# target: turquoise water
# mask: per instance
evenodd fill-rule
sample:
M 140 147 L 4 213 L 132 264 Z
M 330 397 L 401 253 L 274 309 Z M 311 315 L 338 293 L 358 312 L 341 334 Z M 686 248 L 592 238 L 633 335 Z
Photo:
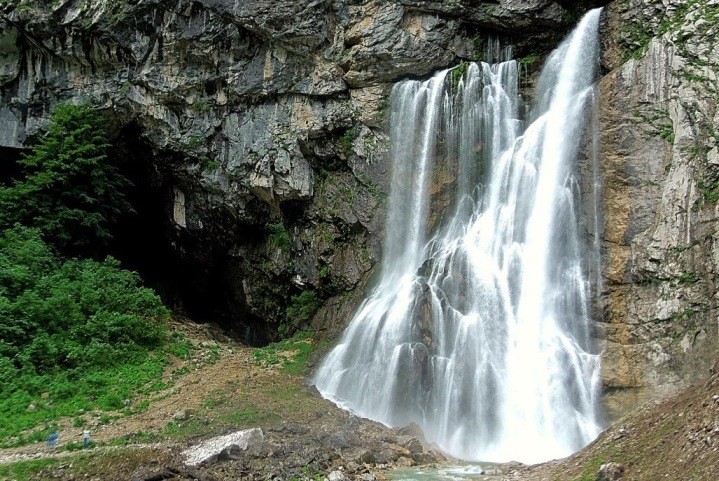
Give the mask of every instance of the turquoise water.
M 500 474 L 499 469 L 494 464 L 489 463 L 484 465 L 473 464 L 458 466 L 454 466 L 435 468 L 403 468 L 390 471 L 385 473 L 390 480 L 397 481 L 463 481 L 491 479 Z

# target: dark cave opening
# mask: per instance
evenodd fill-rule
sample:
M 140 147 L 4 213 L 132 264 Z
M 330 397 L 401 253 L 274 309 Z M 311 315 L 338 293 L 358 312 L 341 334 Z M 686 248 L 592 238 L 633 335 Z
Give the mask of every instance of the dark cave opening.
M 257 328 L 257 324 L 246 310 L 244 300 L 237 298 L 236 283 L 231 282 L 233 273 L 227 260 L 228 248 L 221 239 L 201 238 L 174 223 L 172 217 L 174 194 L 174 181 L 168 167 L 168 159 L 154 158 L 150 145 L 142 139 L 140 126 L 129 124 L 122 129 L 113 143 L 113 155 L 121 172 L 132 184 L 127 193 L 129 203 L 133 206 L 134 212 L 125 212 L 113 230 L 113 239 L 109 247 L 109 253 L 121 261 L 122 267 L 138 272 L 147 286 L 153 288 L 173 312 L 195 322 L 216 324 L 229 335 L 249 344 L 257 345 L 266 343 L 265 338 Z
M 9 185 L 11 182 L 19 177 L 22 171 L 19 161 L 22 157 L 24 152 L 23 150 L 3 147 L 0 147 L 0 185 Z

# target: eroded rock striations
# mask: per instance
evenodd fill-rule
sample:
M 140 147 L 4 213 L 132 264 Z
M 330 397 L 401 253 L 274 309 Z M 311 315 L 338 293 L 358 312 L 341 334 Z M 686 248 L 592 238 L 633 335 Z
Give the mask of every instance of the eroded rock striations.
M 190 311 L 199 306 L 213 315 L 225 313 L 226 323 L 259 342 L 273 338 L 282 323 L 284 333 L 303 326 L 314 316 L 316 329 L 333 331 L 342 326 L 361 294 L 361 288 L 379 257 L 385 198 L 389 92 L 394 81 L 409 76 L 421 76 L 465 59 L 478 59 L 488 36 L 516 35 L 521 46 L 545 38 L 547 46 L 570 27 L 578 13 L 554 1 L 381 1 L 157 0 L 83 1 L 6 0 L 0 3 L 0 147 L 8 155 L 24 148 L 45 126 L 52 106 L 62 101 L 88 101 L 105 111 L 117 137 L 118 153 L 142 190 L 139 209 L 154 205 L 143 226 L 157 232 L 123 235 L 123 243 L 135 243 L 134 250 L 144 250 L 143 237 L 164 239 L 154 249 L 169 265 L 180 265 L 174 276 L 180 302 Z
M 604 209 L 602 317 L 597 330 L 604 343 L 604 385 L 613 388 L 679 383 L 703 375 L 717 353 L 717 201 L 719 197 L 719 148 L 717 144 L 717 0 L 528 1 L 334 0 L 195 0 L 63 0 L 7 0 L 0 2 L 0 154 L 12 159 L 44 130 L 52 106 L 62 101 L 89 101 L 104 111 L 116 134 L 118 156 L 125 160 L 153 213 L 146 223 L 170 253 L 168 263 L 180 265 L 181 301 L 189 309 L 192 298 L 259 342 L 273 338 L 282 323 L 286 332 L 309 324 L 331 336 L 345 325 L 380 254 L 387 174 L 389 94 L 393 81 L 424 75 L 466 59 L 480 59 L 487 37 L 509 38 L 527 62 L 550 50 L 587 7 L 606 3 L 600 119 Z M 453 179 L 438 174 L 437 192 L 451 190 Z M 136 232 L 138 250 L 145 234 Z
M 600 328 L 606 341 L 604 356 L 604 385 L 610 387 L 652 386 L 683 383 L 706 376 L 718 353 L 716 276 L 719 268 L 718 231 L 719 169 L 717 93 L 719 1 L 668 1 L 634 0 L 612 3 L 607 11 L 605 64 L 611 71 L 601 80 L 601 152 L 604 181 L 604 203 L 605 317 Z

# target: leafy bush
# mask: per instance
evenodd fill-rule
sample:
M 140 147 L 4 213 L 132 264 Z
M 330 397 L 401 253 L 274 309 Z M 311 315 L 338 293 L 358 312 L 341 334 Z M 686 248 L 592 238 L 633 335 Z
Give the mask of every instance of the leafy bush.
M 140 286 L 140 278 L 134 273 L 120 269 L 118 261 L 109 258 L 101 262 L 91 260 L 65 260 L 55 255 L 49 245 L 42 240 L 39 229 L 17 226 L 0 234 L 0 438 L 17 434 L 40 423 L 97 407 L 104 409 L 119 409 L 136 389 L 161 375 L 165 360 L 160 356 L 152 356 L 151 351 L 165 344 L 168 312 L 159 299 L 151 290 Z
M 283 224 L 279 223 L 274 223 L 267 226 L 270 232 L 270 236 L 269 237 L 271 244 L 285 252 L 290 252 L 292 245 L 292 241 L 291 237 L 289 233 Z
M 282 336 L 286 336 L 299 329 L 305 326 L 306 323 L 311 320 L 314 315 L 322 305 L 322 301 L 313 291 L 303 291 L 301 294 L 292 296 L 290 304 L 286 309 L 286 322 L 279 325 L 279 332 Z

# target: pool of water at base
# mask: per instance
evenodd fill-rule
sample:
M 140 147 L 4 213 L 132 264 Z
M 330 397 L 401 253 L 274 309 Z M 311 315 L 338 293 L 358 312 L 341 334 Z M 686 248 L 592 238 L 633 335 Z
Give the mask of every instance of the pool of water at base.
M 421 468 L 417 467 L 407 468 L 400 468 L 389 471 L 385 473 L 388 479 L 392 481 L 457 481 L 490 480 L 494 479 L 504 474 L 498 466 L 492 463 L 483 463 L 481 464 L 471 464 L 452 466 L 447 466 L 432 468 Z

